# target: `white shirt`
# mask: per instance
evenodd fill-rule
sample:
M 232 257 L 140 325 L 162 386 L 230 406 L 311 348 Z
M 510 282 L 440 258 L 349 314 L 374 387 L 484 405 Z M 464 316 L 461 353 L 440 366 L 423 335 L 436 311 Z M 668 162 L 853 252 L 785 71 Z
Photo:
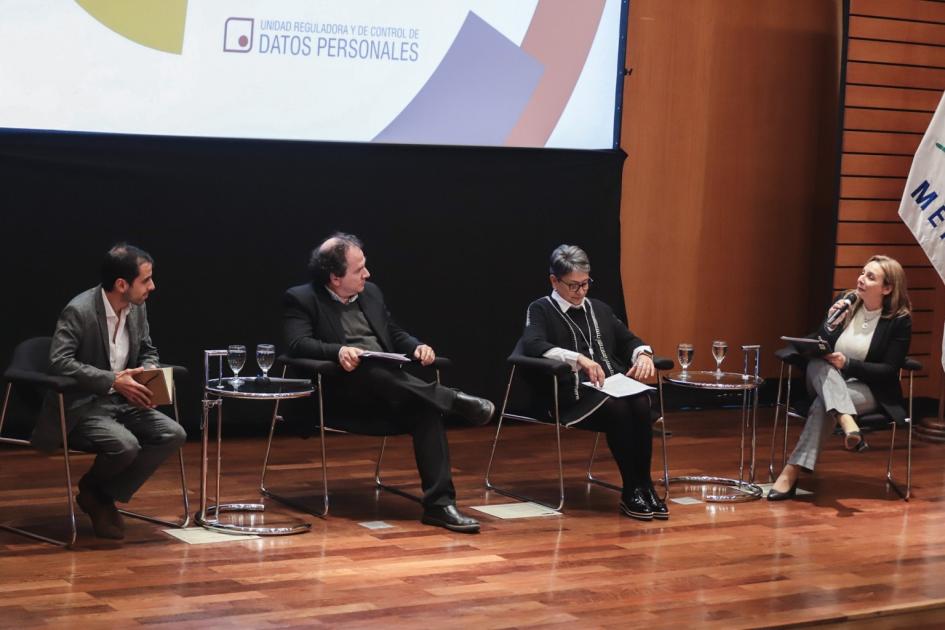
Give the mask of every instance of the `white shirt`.
M 873 336 L 882 313 L 882 308 L 872 311 L 867 310 L 864 305 L 854 313 L 852 321 L 845 328 L 835 344 L 834 350 L 843 354 L 849 359 L 860 360 L 865 360 Z
M 360 294 L 355 294 L 347 300 L 343 299 L 328 286 L 326 285 L 325 287 L 328 292 L 333 300 L 342 304 L 345 305 L 355 302 L 358 298 Z
M 578 352 L 559 347 L 554 347 L 544 353 L 543 357 L 548 359 L 560 361 L 569 364 L 573 371 L 577 372 L 580 368 L 577 361 L 580 356 Z M 585 306 L 586 298 L 582 298 L 581 303 L 576 305 L 569 302 L 559 295 L 556 291 L 552 291 L 551 297 L 565 315 L 570 308 L 582 308 Z M 631 364 L 635 364 L 640 353 L 647 352 L 652 354 L 652 350 L 647 344 L 634 349 L 631 359 Z
M 117 314 L 114 311 L 103 288 L 102 295 L 106 318 L 108 337 L 110 367 L 113 372 L 119 372 L 127 367 L 130 343 L 126 323 L 127 307 Z

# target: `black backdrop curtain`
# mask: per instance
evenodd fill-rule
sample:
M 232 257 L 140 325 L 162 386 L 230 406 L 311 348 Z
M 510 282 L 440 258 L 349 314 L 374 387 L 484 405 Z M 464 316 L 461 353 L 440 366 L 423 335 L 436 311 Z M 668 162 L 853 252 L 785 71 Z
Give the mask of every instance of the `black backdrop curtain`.
M 579 244 L 589 252 L 594 269 L 594 295 L 624 311 L 619 272 L 619 213 L 623 152 L 467 148 L 194 139 L 46 133 L 0 133 L 0 261 L 6 298 L 0 338 L 0 357 L 9 358 L 18 340 L 52 333 L 59 311 L 74 294 L 96 284 L 98 262 L 108 246 L 121 239 L 139 245 L 154 255 L 156 291 L 148 302 L 153 338 L 164 360 L 190 367 L 193 383 L 181 387 L 182 415 L 191 435 L 196 434 L 203 349 L 244 342 L 251 354 L 246 372 L 255 373 L 254 344 L 273 341 L 282 350 L 280 298 L 286 287 L 307 281 L 305 266 L 313 244 L 335 229 L 352 232 L 364 239 L 368 266 L 398 323 L 456 363 L 444 379 L 448 383 L 499 401 L 508 371 L 504 360 L 521 331 L 527 303 L 548 291 L 547 260 L 551 249 L 563 242 Z M 228 420 L 245 422 L 245 416 L 266 418 L 266 410 L 228 406 Z

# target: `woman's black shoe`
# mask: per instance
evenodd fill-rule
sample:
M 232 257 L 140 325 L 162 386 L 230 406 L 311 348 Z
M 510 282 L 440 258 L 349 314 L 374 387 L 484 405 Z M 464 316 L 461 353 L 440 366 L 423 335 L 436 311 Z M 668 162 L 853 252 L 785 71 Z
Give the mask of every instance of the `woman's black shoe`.
M 860 430 L 855 430 L 844 434 L 844 449 L 853 452 L 863 452 L 869 449 L 869 446 L 862 434 Z M 857 442 L 852 442 L 851 438 L 857 438 Z
M 653 519 L 654 514 L 648 502 L 642 489 L 636 488 L 629 493 L 623 495 L 620 504 L 620 511 L 625 515 L 635 519 L 648 521 Z
M 649 507 L 653 514 L 653 518 L 663 520 L 667 520 L 669 517 L 669 510 L 665 503 L 659 496 L 651 484 L 644 492 L 644 497 L 646 500 Z
M 779 492 L 772 487 L 769 491 L 767 498 L 768 501 L 780 501 L 795 498 L 797 487 L 797 482 L 796 480 L 787 492 Z

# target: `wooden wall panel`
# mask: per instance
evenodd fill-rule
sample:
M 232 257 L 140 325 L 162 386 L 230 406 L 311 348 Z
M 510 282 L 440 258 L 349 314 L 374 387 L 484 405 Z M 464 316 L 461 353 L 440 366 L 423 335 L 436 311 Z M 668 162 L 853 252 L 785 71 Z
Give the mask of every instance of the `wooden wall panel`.
M 889 201 L 866 199 L 848 199 L 840 199 L 839 213 L 838 218 L 840 222 L 875 221 L 892 222 L 899 221 L 898 213 L 899 201 L 894 199 Z
M 903 244 L 910 245 L 915 242 L 912 234 L 906 226 L 900 222 L 889 223 L 883 222 L 865 222 L 841 221 L 838 226 L 837 244 L 874 244 L 878 245 Z
M 849 43 L 849 59 L 855 61 L 861 61 L 902 65 L 941 68 L 945 67 L 945 48 L 918 44 L 855 39 L 851 36 Z
M 847 85 L 860 84 L 864 83 L 874 85 L 895 87 L 899 86 L 926 89 L 945 89 L 945 69 L 938 68 L 906 67 L 890 64 L 885 65 L 851 61 L 847 62 Z
M 928 264 L 906 269 L 908 285 L 910 289 L 921 289 L 932 290 L 938 287 L 941 283 L 936 271 Z M 857 277 L 866 258 L 853 265 L 843 266 L 837 266 L 834 271 L 833 287 L 837 289 L 851 288 L 855 286 Z
M 768 377 L 778 373 L 773 351 L 782 345 L 780 335 L 804 333 L 819 314 L 831 282 L 832 226 L 823 229 L 818 217 L 833 214 L 836 203 L 836 163 L 838 151 L 842 8 L 841 0 L 698 0 L 633 0 L 630 14 L 628 64 L 634 71 L 626 82 L 622 145 L 629 155 L 624 171 L 622 217 L 622 275 L 631 327 L 662 353 L 673 354 L 679 341 L 696 344 L 696 367 L 709 367 L 711 339 L 725 338 L 733 349 L 739 344 L 760 343 L 763 347 L 762 370 Z M 741 362 L 735 351 L 725 366 Z
M 875 200 L 894 200 L 898 202 L 901 198 L 906 179 L 905 175 L 898 178 L 882 178 L 855 176 L 841 177 L 840 190 L 841 200 L 850 199 Z
M 851 18 L 857 16 L 867 16 L 893 18 L 915 21 L 928 21 L 945 23 L 945 4 L 923 0 L 851 0 L 850 12 Z
M 860 85 L 848 85 L 845 91 L 846 105 L 856 107 L 881 108 L 929 112 L 933 112 L 938 103 L 942 90 L 934 89 L 911 89 L 895 87 Z
M 851 0 L 846 71 L 843 148 L 834 280 L 834 288 L 838 291 L 854 286 L 861 265 L 872 253 L 885 253 L 898 259 L 906 268 L 914 309 L 912 353 L 925 365 L 916 391 L 921 395 L 940 396 L 943 378 L 941 367 L 941 339 L 945 308 L 945 288 L 920 247 L 898 218 L 898 208 L 913 155 L 945 88 L 945 3 L 916 0 Z
M 876 153 L 890 155 L 906 155 L 911 157 L 915 152 L 921 140 L 921 134 L 915 133 L 860 131 L 849 130 L 843 133 L 843 145 L 846 153 Z
M 877 154 L 855 154 L 845 153 L 842 159 L 841 170 L 841 175 L 854 175 L 888 177 L 898 177 L 904 170 L 907 174 L 912 161 L 912 156 L 893 156 Z

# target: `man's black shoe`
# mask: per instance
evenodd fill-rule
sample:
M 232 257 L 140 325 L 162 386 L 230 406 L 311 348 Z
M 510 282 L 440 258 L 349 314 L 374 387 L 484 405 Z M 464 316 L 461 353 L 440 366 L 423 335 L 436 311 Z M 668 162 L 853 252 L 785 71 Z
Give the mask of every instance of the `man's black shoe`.
M 473 396 L 457 391 L 453 406 L 453 413 L 460 416 L 475 426 L 482 426 L 488 424 L 492 418 L 495 412 L 495 405 L 489 400 Z
M 442 527 L 453 531 L 467 533 L 478 533 L 480 530 L 480 525 L 478 521 L 459 512 L 454 504 L 446 506 L 431 506 L 424 508 L 424 513 L 421 522 L 425 524 Z

